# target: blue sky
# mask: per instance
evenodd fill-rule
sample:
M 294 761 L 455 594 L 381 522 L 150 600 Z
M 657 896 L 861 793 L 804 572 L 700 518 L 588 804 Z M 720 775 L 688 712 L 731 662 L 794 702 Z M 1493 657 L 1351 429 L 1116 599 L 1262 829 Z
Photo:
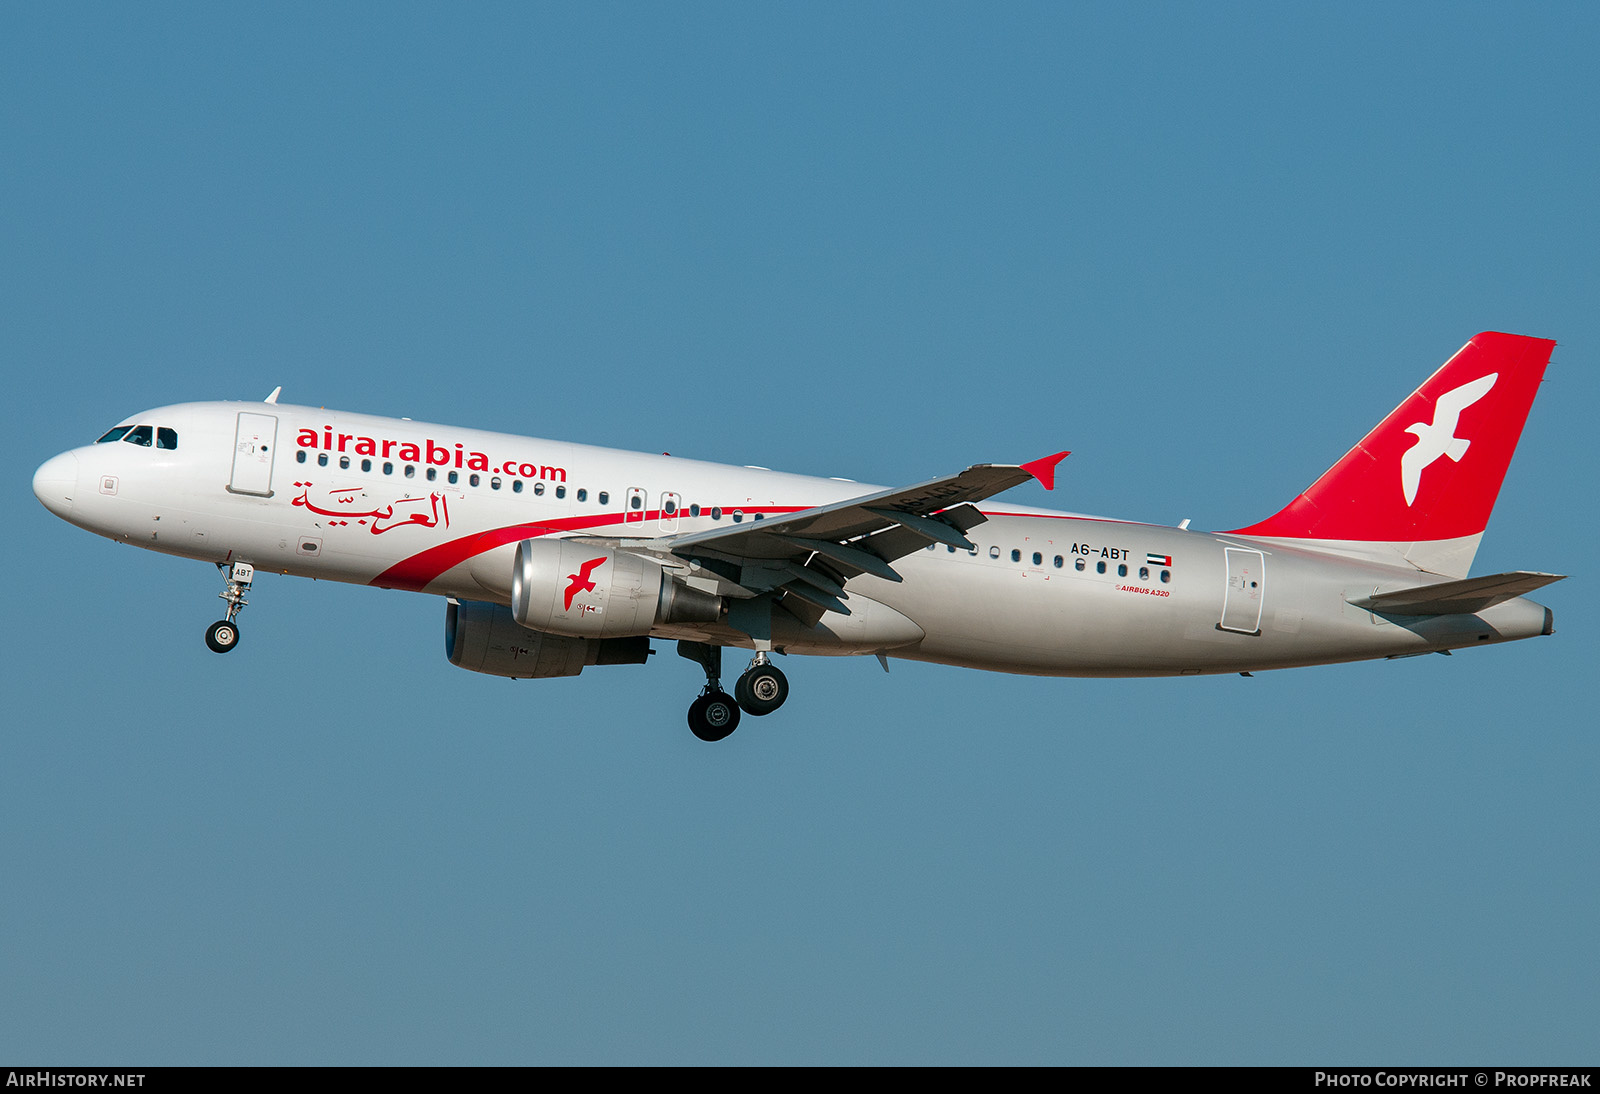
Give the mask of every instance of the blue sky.
M 0 354 L 10 385 L 11 600 L 0 746 L 0 1059 L 43 1063 L 722 1062 L 1568 1063 L 1595 1059 L 1600 958 L 1592 578 L 1597 250 L 1596 15 L 1591 5 L 1025 5 L 881 5 L 15 6 L 0 12 Z M 55 520 L 30 495 L 32 469 L 141 408 L 207 398 L 285 400 L 894 484 L 1070 447 L 1055 494 L 1019 487 L 1013 501 L 1218 529 L 1275 512 L 1478 329 L 1560 341 L 1473 572 L 1531 568 L 1575 575 L 1543 592 L 1556 636 L 1457 656 L 1181 681 L 1037 680 L 866 659 L 788 659 L 792 699 L 713 748 L 683 725 L 698 671 L 664 645 L 650 665 L 518 683 L 461 672 L 443 659 L 440 600 L 268 576 L 253 591 L 238 652 L 219 659 L 201 644 L 221 587 L 210 567 L 115 546 Z

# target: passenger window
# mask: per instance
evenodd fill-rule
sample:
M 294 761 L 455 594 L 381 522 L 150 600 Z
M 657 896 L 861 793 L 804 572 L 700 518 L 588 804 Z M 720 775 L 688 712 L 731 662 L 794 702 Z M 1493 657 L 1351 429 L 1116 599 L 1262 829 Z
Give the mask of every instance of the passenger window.
M 699 517 L 701 514 L 701 510 L 698 503 L 694 503 L 689 506 L 690 516 L 693 517 Z
M 1058 569 L 1063 568 L 1064 560 L 1062 556 L 1058 555 L 1055 556 L 1053 561 L 1054 567 Z
M 1119 564 L 1118 569 L 1118 576 L 1124 577 L 1127 576 L 1128 570 L 1126 564 Z
M 1021 561 L 1021 552 L 1017 549 L 1013 549 L 1011 552 L 1011 559 L 1014 563 Z
M 1075 569 L 1080 572 L 1084 571 L 1086 567 L 1085 559 L 1080 558 L 1075 561 Z
M 513 480 L 512 488 L 514 493 L 520 493 L 523 489 L 523 483 L 521 479 Z
M 586 488 L 579 488 L 576 493 L 576 500 L 579 502 L 587 502 L 587 492 Z
M 600 505 L 604 506 L 609 503 L 609 493 L 606 491 L 601 491 L 598 495 L 598 501 Z
M 989 550 L 989 556 L 992 559 L 998 559 L 1000 556 L 1000 548 L 997 546 L 991 546 Z
M 563 485 L 558 485 L 555 489 L 555 496 L 559 499 L 566 497 L 566 487 Z
M 459 480 L 459 473 L 454 470 L 448 471 L 447 479 L 450 484 L 456 484 Z
M 1107 565 L 1103 560 L 1096 563 L 1096 572 L 1100 574 L 1105 574 L 1107 570 Z
M 306 451 L 302 449 L 297 451 L 296 456 L 297 463 L 305 463 L 307 459 Z
M 431 466 L 426 469 L 425 476 L 428 482 L 436 481 L 437 475 L 437 469 Z
M 388 475 L 393 475 L 393 464 L 386 461 L 383 465 L 383 474 Z
M 325 453 L 319 453 L 317 461 L 318 465 L 325 468 L 328 464 L 328 455 Z
M 735 523 L 740 523 L 743 519 L 743 514 L 742 510 L 735 510 L 732 514 L 732 518 Z
M 1036 551 L 1032 556 L 1032 562 L 1034 566 L 1038 566 L 1042 565 L 1042 554 Z
M 542 496 L 545 492 L 545 487 L 543 482 L 536 482 L 534 485 L 534 494 L 537 496 Z
M 642 498 L 637 494 L 630 497 L 629 504 L 630 508 L 634 510 L 639 510 L 642 506 Z
M 124 438 L 125 442 L 147 447 L 153 444 L 152 427 L 144 424 L 133 428 Z
M 413 478 L 415 475 L 415 469 L 414 465 L 404 465 L 404 476 L 408 478 Z
M 722 511 L 720 507 L 713 507 L 711 511 L 711 516 L 714 521 L 722 519 Z
M 1149 578 L 1149 571 L 1147 567 L 1141 567 L 1139 570 L 1139 579 L 1146 582 Z
M 175 450 L 178 445 L 177 435 L 175 430 L 165 427 L 158 427 L 157 432 L 156 446 L 158 449 Z
M 96 443 L 110 443 L 118 441 L 133 427 L 129 426 L 119 426 L 113 428 L 101 437 Z
M 663 510 L 669 516 L 676 515 L 677 511 L 677 507 L 676 502 L 669 497 L 663 503 Z
M 953 554 L 957 549 L 955 545 L 951 544 L 947 546 L 947 552 Z M 930 550 L 933 546 L 937 545 L 930 545 Z
M 479 485 L 481 480 L 479 474 L 474 473 L 469 476 L 469 485 L 475 487 Z
M 361 462 L 361 471 L 366 472 L 370 472 L 372 468 L 372 460 L 364 458 Z
M 498 477 L 492 477 L 490 482 L 491 489 L 498 490 L 501 488 L 501 479 Z
M 341 456 L 339 460 L 339 468 L 348 470 L 351 464 L 349 456 Z
M 1163 569 L 1159 575 L 1160 581 L 1164 584 L 1170 582 L 1170 570 Z

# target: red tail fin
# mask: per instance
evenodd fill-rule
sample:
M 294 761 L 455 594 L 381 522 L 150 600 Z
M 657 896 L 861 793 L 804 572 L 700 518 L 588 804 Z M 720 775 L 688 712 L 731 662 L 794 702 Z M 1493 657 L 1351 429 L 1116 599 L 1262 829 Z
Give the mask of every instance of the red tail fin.
M 1237 534 L 1323 540 L 1383 542 L 1398 545 L 1404 554 L 1406 544 L 1476 536 L 1484 530 L 1555 343 L 1549 340 L 1486 331 L 1474 337 L 1340 460 L 1279 513 Z

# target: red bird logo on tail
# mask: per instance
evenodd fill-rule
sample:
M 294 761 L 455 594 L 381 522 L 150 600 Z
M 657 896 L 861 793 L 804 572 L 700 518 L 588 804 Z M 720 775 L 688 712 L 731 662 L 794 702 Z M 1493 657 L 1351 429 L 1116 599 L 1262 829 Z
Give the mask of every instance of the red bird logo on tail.
M 577 573 L 568 575 L 570 582 L 565 593 L 564 610 L 571 611 L 573 597 L 579 592 L 593 592 L 597 585 L 590 579 L 593 571 L 608 559 L 603 556 L 582 563 Z

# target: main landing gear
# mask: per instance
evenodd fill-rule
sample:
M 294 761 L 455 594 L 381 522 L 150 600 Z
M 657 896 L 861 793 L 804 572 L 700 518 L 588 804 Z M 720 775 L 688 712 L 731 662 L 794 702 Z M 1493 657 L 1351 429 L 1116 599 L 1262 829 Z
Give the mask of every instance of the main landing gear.
M 758 652 L 748 668 L 736 681 L 733 698 L 721 689 L 720 678 L 722 648 L 704 643 L 679 641 L 679 655 L 698 662 L 706 672 L 707 683 L 701 694 L 691 705 L 688 712 L 689 727 L 697 738 L 710 742 L 723 740 L 737 728 L 742 711 L 753 716 L 762 716 L 777 710 L 788 697 L 789 687 L 783 673 L 771 664 L 767 652 Z
M 767 652 L 758 652 L 747 669 L 736 682 L 734 693 L 735 700 L 744 711 L 754 716 L 763 716 L 777 710 L 785 701 L 790 690 L 785 675 L 775 666 L 771 664 Z
M 225 590 L 219 595 L 228 605 L 225 619 L 213 623 L 206 631 L 205 640 L 208 647 L 215 653 L 226 653 L 235 648 L 239 639 L 239 632 L 235 619 L 236 615 L 248 603 L 243 594 L 249 590 L 253 577 L 253 566 L 248 563 L 237 562 L 232 564 L 219 562 L 218 567 L 225 579 Z
M 692 733 L 701 740 L 711 742 L 723 740 L 737 728 L 740 720 L 740 709 L 730 697 L 712 684 L 708 684 L 707 688 L 691 705 L 688 712 L 688 720 Z
M 721 647 L 697 642 L 679 641 L 677 650 L 681 656 L 699 663 L 706 673 L 707 683 L 701 694 L 691 705 L 688 712 L 688 722 L 691 730 L 698 739 L 709 742 L 721 741 L 737 728 L 740 718 L 740 708 L 720 687 Z

